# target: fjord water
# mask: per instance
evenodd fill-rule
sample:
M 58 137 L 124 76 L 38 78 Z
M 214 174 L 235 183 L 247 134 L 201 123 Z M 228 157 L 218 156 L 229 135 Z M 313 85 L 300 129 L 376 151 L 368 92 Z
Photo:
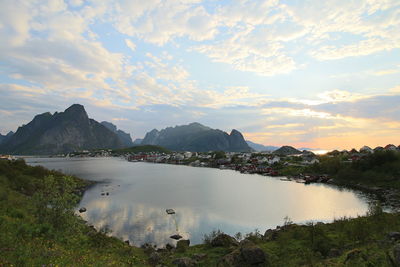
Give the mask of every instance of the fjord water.
M 147 242 L 161 246 L 174 241 L 168 237 L 176 233 L 191 240 L 191 244 L 201 243 L 204 235 L 218 229 L 232 235 L 238 232 L 247 233 L 256 229 L 262 233 L 267 229 L 283 224 L 284 217 L 288 216 L 292 221 L 300 223 L 308 221 L 328 221 L 345 216 L 364 215 L 368 209 L 367 198 L 355 192 L 321 184 L 306 185 L 258 175 L 244 174 L 230 170 L 224 170 L 173 165 L 132 162 L 117 158 L 28 158 L 25 160 L 31 165 L 39 165 L 90 180 L 100 182 L 86 190 L 78 207 L 86 207 L 88 211 L 79 215 L 98 229 L 110 229 L 112 235 L 137 245 Z M 168 215 L 165 210 L 170 207 L 176 211 L 176 215 Z

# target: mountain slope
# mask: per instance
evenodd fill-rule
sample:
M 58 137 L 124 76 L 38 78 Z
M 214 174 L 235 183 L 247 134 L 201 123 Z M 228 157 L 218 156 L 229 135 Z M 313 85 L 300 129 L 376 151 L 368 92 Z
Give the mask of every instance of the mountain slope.
M 6 135 L 4 135 L 0 134 L 0 144 L 7 141 L 7 139 L 8 139 L 15 133 L 11 131 Z
M 282 147 L 278 149 L 273 152 L 274 154 L 283 155 L 290 155 L 301 154 L 302 152 L 298 150 L 291 146 L 282 146 Z
M 280 147 L 270 146 L 265 146 L 261 144 L 258 144 L 248 140 L 246 140 L 246 142 L 250 147 L 256 151 L 273 151 L 279 148 Z
M 100 123 L 113 132 L 117 134 L 124 146 L 129 147 L 133 146 L 133 143 L 130 134 L 124 132 L 124 131 L 117 129 L 117 127 L 113 124 L 109 122 L 104 121 Z
M 163 146 L 171 150 L 180 151 L 196 151 L 200 152 L 221 150 L 224 151 L 251 151 L 251 149 L 244 140 L 242 135 L 239 131 L 234 130 L 229 134 L 220 130 L 210 128 L 199 123 L 190 123 L 192 124 L 173 127 L 169 127 L 159 131 L 155 129 L 147 133 L 141 144 L 144 145 L 146 144 Z
M 35 116 L 33 120 L 26 125 L 21 126 L 8 140 L 0 145 L 0 151 L 4 153 L 19 154 L 51 154 L 72 152 L 77 150 L 103 148 L 122 148 L 123 144 L 117 135 L 98 122 L 89 118 L 83 106 L 78 104 L 74 104 L 63 112 L 52 114 L 48 112 Z

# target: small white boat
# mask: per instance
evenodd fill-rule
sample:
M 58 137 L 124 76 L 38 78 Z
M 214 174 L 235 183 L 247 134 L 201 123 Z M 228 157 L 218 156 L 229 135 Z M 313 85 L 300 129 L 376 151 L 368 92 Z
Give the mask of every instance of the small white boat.
M 291 181 L 291 179 L 289 178 L 280 178 L 281 181 Z
M 170 214 L 175 214 L 175 211 L 172 209 L 166 209 L 166 213 L 172 215 Z

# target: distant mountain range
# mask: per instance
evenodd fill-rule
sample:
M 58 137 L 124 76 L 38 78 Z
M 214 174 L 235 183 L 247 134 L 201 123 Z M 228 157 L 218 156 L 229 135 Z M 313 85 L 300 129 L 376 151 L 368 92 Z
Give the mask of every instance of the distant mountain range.
M 258 144 L 248 140 L 246 140 L 247 144 L 254 150 L 259 152 L 264 151 L 274 151 L 278 149 L 280 147 L 274 146 L 267 146 L 260 144 Z
M 124 132 L 124 131 L 117 129 L 117 127 L 113 124 L 109 122 L 104 121 L 100 123 L 113 132 L 117 134 L 120 139 L 125 147 L 130 147 L 134 145 L 134 144 L 132 141 L 130 134 Z
M 121 131 L 117 130 L 113 124 L 105 122 L 101 123 L 89 118 L 83 106 L 75 103 L 63 112 L 52 114 L 48 112 L 35 116 L 31 122 L 18 128 L 16 132 L 9 137 L 5 138 L 0 145 L 0 152 L 14 154 L 51 154 L 66 153 L 74 151 L 104 148 L 122 148 L 128 146 L 129 140 L 132 144 L 131 136 Z
M 173 151 L 192 151 L 201 152 L 214 151 L 237 152 L 266 151 L 272 151 L 276 154 L 286 155 L 302 153 L 291 146 L 284 146 L 280 148 L 273 146 L 266 146 L 249 141 L 245 141 L 242 134 L 234 129 L 229 133 L 208 127 L 196 122 L 185 125 L 170 127 L 160 130 L 154 129 L 146 134 L 144 139 L 136 139 L 133 143 L 130 134 L 118 129 L 114 124 L 104 121 L 100 123 L 93 119 L 89 118 L 83 106 L 75 103 L 63 112 L 47 113 L 36 115 L 31 122 L 18 128 L 15 133 L 11 132 L 6 135 L 0 135 L 0 153 L 11 154 L 30 154 L 34 155 L 67 153 L 81 150 L 104 149 L 115 149 L 131 147 L 139 145 L 154 145 L 163 147 Z
M 195 151 L 199 152 L 214 151 L 248 152 L 252 150 L 245 141 L 241 133 L 236 130 L 232 130 L 230 134 L 220 130 L 211 128 L 195 122 L 188 125 L 183 125 L 174 127 L 170 127 L 160 130 L 161 131 L 155 129 L 147 133 L 141 143 L 143 145 L 157 145 L 176 151 Z
M 141 145 L 141 144 L 143 140 L 144 139 L 138 138 L 133 141 L 133 145 L 136 146 Z
M 6 135 L 4 135 L 0 134 L 0 144 L 7 141 L 7 139 L 8 139 L 15 133 L 11 131 Z

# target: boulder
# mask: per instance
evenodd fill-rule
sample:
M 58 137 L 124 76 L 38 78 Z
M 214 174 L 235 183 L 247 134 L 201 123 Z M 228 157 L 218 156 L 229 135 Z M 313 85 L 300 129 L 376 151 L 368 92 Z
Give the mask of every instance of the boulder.
M 400 240 L 400 232 L 389 232 L 387 236 L 388 236 L 389 239 L 396 241 Z
M 177 243 L 176 247 L 177 251 L 181 252 L 185 252 L 189 247 L 190 243 L 190 240 L 179 240 Z
M 269 266 L 267 254 L 260 248 L 256 246 L 249 241 L 239 248 L 228 254 L 223 257 L 218 263 L 219 267 L 232 267 L 253 266 Z
M 241 247 L 240 251 L 245 263 L 247 264 L 254 265 L 258 265 L 265 264 L 266 260 L 266 255 L 262 249 L 256 246 L 243 246 L 245 247 Z
M 84 207 L 81 207 L 79 210 L 80 213 L 86 212 L 88 210 Z
M 269 229 L 264 233 L 263 240 L 268 241 L 272 241 L 276 240 L 278 235 L 278 231 L 276 230 Z
M 243 240 L 239 242 L 240 247 L 252 246 L 256 246 L 255 245 L 251 240 L 247 239 L 243 239 Z
M 224 247 L 237 246 L 238 244 L 238 242 L 232 237 L 226 234 L 219 234 L 218 236 L 214 238 L 211 242 L 211 246 L 214 247 Z
M 228 254 L 221 258 L 217 265 L 219 267 L 238 267 L 243 266 L 243 261 L 239 249 L 235 249 L 234 251 Z
M 197 262 L 196 261 L 192 259 L 187 257 L 182 257 L 184 258 L 178 258 L 172 261 L 172 263 L 179 267 L 192 267 L 197 266 Z

